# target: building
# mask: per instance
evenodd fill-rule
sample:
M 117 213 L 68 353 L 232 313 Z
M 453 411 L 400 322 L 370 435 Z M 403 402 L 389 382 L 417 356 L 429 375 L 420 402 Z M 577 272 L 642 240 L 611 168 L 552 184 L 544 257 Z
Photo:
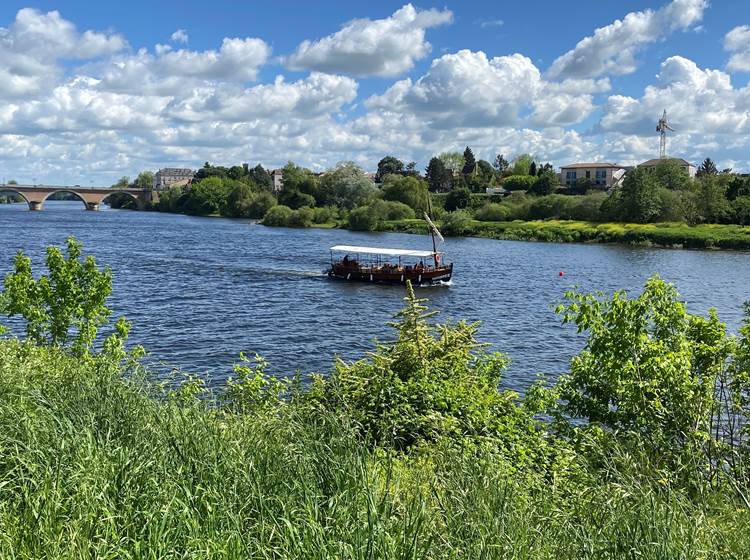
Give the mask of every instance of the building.
M 565 186 L 570 187 L 575 185 L 578 180 L 583 179 L 588 179 L 592 186 L 604 189 L 615 187 L 625 174 L 626 168 L 620 165 L 611 163 L 577 163 L 561 167 L 560 178 L 560 183 Z
M 280 169 L 275 169 L 270 172 L 271 178 L 272 178 L 273 190 L 277 194 L 283 190 L 283 169 L 279 168 Z
M 643 168 L 652 169 L 656 168 L 659 164 L 664 162 L 669 161 L 677 162 L 688 174 L 691 178 L 695 177 L 697 171 L 696 166 L 690 163 L 683 159 L 679 158 L 668 158 L 664 159 L 652 159 L 642 163 L 637 166 Z
M 185 168 L 162 168 L 154 175 L 153 186 L 154 190 L 166 190 L 176 183 L 188 184 L 190 180 L 192 180 L 196 173 L 194 170 Z

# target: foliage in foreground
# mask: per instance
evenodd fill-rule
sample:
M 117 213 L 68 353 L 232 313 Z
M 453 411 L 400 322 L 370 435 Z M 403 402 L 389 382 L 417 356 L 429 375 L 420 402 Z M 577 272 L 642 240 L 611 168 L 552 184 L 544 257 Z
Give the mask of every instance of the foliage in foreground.
M 224 388 L 210 391 L 195 377 L 180 385 L 150 383 L 140 364 L 106 348 L 100 352 L 54 342 L 42 327 L 39 338 L 0 342 L 0 555 L 27 557 L 442 558 L 745 558 L 750 547 L 750 510 L 747 475 L 750 404 L 750 324 L 747 320 L 737 338 L 727 336 L 719 318 L 690 315 L 673 287 L 654 277 L 638 297 L 569 294 L 559 313 L 588 335 L 587 345 L 558 385 L 532 387 L 524 397 L 498 387 L 506 357 L 488 352 L 475 339 L 477 326 L 464 323 L 436 325 L 411 289 L 394 324 L 396 339 L 379 343 L 367 358 L 350 364 L 339 362 L 328 379 L 273 379 L 260 357 L 253 366 L 244 359 Z M 99 273 L 94 266 L 70 282 L 84 308 L 91 293 L 79 289 Z M 8 299 L 25 296 L 20 287 Z

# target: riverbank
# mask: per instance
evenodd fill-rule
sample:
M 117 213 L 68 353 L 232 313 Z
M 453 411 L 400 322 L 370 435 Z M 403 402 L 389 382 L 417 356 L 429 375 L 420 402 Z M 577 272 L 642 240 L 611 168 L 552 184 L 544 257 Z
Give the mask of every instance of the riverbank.
M 553 220 L 545 221 L 483 222 L 475 220 L 467 220 L 461 235 L 465 236 L 498 239 L 552 242 L 577 242 L 618 243 L 632 245 L 648 245 L 673 248 L 721 249 L 750 250 L 750 227 L 733 225 L 708 224 L 692 226 L 682 223 L 664 223 L 646 224 L 624 223 L 599 223 L 580 221 Z M 423 220 L 414 219 L 383 222 L 377 230 L 381 231 L 428 234 L 427 227 Z

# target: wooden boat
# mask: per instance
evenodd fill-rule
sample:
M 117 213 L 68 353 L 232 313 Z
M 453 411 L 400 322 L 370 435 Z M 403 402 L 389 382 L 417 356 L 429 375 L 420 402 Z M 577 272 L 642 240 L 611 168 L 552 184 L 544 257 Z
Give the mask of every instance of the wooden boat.
M 453 263 L 445 262 L 444 253 L 436 250 L 435 236 L 442 240 L 440 233 L 426 214 L 432 237 L 433 251 L 339 245 L 331 247 L 331 264 L 327 274 L 331 279 L 389 284 L 405 284 L 407 280 L 416 285 L 428 285 L 448 282 L 452 279 Z
M 339 245 L 331 248 L 331 266 L 328 272 L 329 278 L 344 280 L 391 284 L 405 284 L 408 279 L 415 285 L 426 285 L 447 282 L 452 278 L 453 263 L 447 264 L 442 262 L 443 253 L 439 252 Z M 343 258 L 336 258 L 335 253 L 344 253 Z M 430 257 L 432 262 L 424 263 Z

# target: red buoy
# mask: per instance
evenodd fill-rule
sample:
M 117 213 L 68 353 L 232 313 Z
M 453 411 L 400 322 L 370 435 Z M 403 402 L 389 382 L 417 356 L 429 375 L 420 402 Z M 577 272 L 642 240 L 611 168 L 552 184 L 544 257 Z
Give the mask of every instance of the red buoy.
M 564 276 L 564 272 L 562 271 L 560 271 L 559 274 L 560 277 Z

